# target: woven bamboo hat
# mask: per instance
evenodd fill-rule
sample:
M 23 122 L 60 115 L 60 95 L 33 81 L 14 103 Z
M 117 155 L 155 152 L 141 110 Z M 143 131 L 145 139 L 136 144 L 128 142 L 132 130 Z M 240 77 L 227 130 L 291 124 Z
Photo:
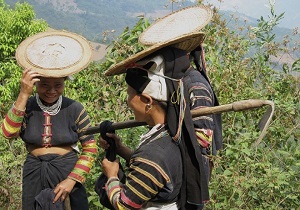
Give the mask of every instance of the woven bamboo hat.
M 110 67 L 105 73 L 106 76 L 108 76 L 125 73 L 127 68 L 134 63 L 160 49 L 164 47 L 169 46 L 175 47 L 189 52 L 193 50 L 203 42 L 205 35 L 201 30 L 203 28 L 208 24 L 211 19 L 213 14 L 212 10 L 208 7 L 203 5 L 199 5 L 197 6 L 187 7 L 172 13 L 160 19 L 154 23 L 149 26 L 139 37 L 139 42 L 147 47 L 147 48 Z
M 86 68 L 92 60 L 92 50 L 91 46 L 87 40 L 83 37 L 77 34 L 65 31 L 57 31 L 55 30 L 53 31 L 42 32 L 27 38 L 19 45 L 16 51 L 16 59 L 19 65 L 25 69 L 29 68 L 39 73 L 43 76 L 48 77 L 64 77 L 69 76 Z

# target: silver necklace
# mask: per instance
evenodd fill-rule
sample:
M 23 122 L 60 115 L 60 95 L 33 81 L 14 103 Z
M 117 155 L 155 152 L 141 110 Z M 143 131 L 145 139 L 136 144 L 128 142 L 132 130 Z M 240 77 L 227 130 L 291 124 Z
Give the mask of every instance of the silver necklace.
M 59 98 L 56 103 L 51 106 L 45 106 L 41 101 L 38 94 L 36 94 L 36 98 L 38 106 L 41 108 L 43 112 L 48 113 L 50 115 L 55 115 L 60 111 L 62 102 L 62 94 Z

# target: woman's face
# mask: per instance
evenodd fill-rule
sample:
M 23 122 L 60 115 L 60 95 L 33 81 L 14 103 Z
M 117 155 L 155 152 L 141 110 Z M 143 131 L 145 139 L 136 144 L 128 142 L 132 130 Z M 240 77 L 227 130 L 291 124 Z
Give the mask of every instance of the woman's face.
M 137 94 L 137 93 L 133 88 L 128 85 L 127 90 L 128 97 L 127 100 L 128 107 L 132 110 L 135 116 L 135 120 L 143 122 L 144 120 L 145 122 L 145 105 L 143 101 L 142 103 L 141 96 Z
M 63 94 L 64 88 L 64 84 L 65 78 L 47 78 L 41 77 L 39 82 L 36 83 L 36 89 L 39 96 L 43 101 L 47 103 L 46 105 L 50 105 L 54 103 L 58 100 L 59 96 Z

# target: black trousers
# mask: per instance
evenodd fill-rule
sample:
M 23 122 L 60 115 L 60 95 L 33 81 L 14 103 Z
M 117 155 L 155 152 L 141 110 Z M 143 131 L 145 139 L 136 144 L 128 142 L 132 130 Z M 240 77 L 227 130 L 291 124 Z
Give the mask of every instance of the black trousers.
M 62 156 L 54 154 L 49 154 L 36 157 L 30 154 L 28 154 L 24 164 L 23 172 L 22 195 L 22 210 L 35 210 L 35 197 L 44 189 L 49 188 L 54 189 L 57 184 L 66 179 L 69 174 L 73 169 L 78 159 L 77 155 L 75 151 L 72 151 Z M 69 196 L 72 210 L 88 210 L 88 203 L 86 191 L 83 185 L 78 182 L 74 187 L 72 191 Z

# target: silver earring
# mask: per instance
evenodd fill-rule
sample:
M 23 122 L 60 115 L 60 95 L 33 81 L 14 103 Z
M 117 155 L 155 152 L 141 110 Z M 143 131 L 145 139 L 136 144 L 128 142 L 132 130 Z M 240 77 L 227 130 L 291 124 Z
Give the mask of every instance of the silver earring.
M 148 112 L 149 111 L 152 109 L 152 105 L 150 104 L 146 104 L 146 108 Z

